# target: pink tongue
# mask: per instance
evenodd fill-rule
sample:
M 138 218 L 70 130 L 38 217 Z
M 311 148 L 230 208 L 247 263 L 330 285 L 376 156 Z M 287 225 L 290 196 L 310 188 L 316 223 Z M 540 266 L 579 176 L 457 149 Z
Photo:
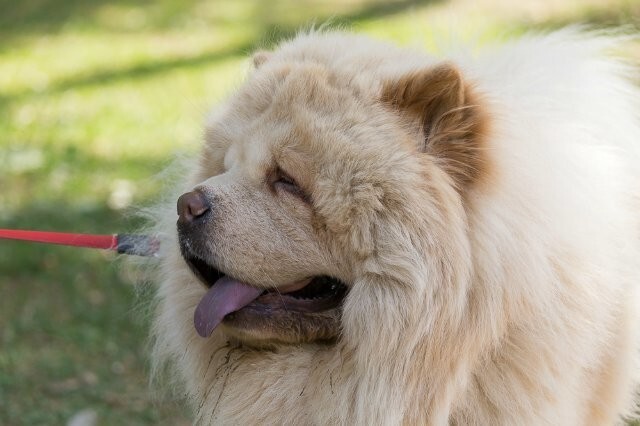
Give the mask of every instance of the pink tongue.
M 260 296 L 263 291 L 225 276 L 217 281 L 208 291 L 199 303 L 194 314 L 194 325 L 199 335 L 203 337 L 208 337 L 227 314 L 238 310 L 245 306 Z

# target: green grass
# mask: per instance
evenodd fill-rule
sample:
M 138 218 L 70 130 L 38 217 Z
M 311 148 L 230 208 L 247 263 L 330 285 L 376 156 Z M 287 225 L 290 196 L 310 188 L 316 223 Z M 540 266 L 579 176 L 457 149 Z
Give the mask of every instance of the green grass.
M 304 26 L 329 20 L 381 38 L 435 47 L 434 33 L 454 34 L 465 39 L 487 41 L 534 28 L 549 28 L 580 21 L 609 26 L 624 24 L 637 30 L 640 19 L 640 4 L 633 0 L 572 0 L 541 8 L 538 1 L 511 2 L 484 0 L 466 6 L 437 0 L 265 2 L 243 0 L 223 2 L 64 0 L 0 1 L 0 227 L 111 233 L 135 229 L 141 222 L 130 218 L 127 207 L 152 203 L 162 188 L 155 176 L 177 156 L 196 151 L 200 138 L 200 124 L 208 109 L 239 84 L 248 67 L 246 55 L 257 48 L 270 46 Z M 88 250 L 2 241 L 0 245 L 0 425 L 64 424 L 74 413 L 87 408 L 97 411 L 100 424 L 176 424 L 188 422 L 188 415 L 171 401 L 153 399 L 147 385 L 146 333 L 148 295 L 137 298 L 131 274 L 111 254 Z M 634 55 L 640 50 L 635 44 L 630 50 Z

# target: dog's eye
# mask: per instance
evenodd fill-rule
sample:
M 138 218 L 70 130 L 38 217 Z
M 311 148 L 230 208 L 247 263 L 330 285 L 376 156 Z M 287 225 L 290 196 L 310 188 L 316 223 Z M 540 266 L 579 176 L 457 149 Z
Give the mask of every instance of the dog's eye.
M 281 175 L 278 180 L 277 182 L 285 186 L 294 188 L 298 188 L 297 184 L 293 180 L 293 179 L 286 175 Z
M 299 187 L 295 180 L 281 170 L 277 171 L 276 179 L 273 184 L 275 189 L 281 189 L 287 192 L 300 198 L 305 202 L 309 202 L 309 199 L 305 192 Z

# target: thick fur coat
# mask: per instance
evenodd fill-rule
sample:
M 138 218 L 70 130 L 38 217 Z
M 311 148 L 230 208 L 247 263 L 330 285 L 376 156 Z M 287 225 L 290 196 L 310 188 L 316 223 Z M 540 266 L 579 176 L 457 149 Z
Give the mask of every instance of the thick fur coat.
M 199 228 L 175 231 L 175 206 L 163 216 L 158 228 L 166 235 L 159 283 L 157 313 L 153 329 L 156 367 L 168 370 L 192 404 L 197 424 L 398 425 L 612 425 L 632 414 L 638 375 L 638 286 L 640 278 L 640 94 L 628 79 L 633 70 L 607 53 L 618 46 L 619 38 L 567 30 L 546 35 L 525 37 L 474 56 L 453 54 L 443 59 L 346 33 L 316 32 L 300 35 L 271 52 L 258 52 L 246 83 L 208 120 L 204 148 L 179 190 L 203 193 L 213 215 Z M 184 247 L 197 247 L 206 262 L 243 283 L 286 293 L 293 283 L 312 276 L 331 276 L 349 289 L 338 309 L 298 318 L 288 311 L 281 316 L 234 323 L 231 316 L 203 339 L 194 329 L 194 311 L 208 291 L 185 262 Z

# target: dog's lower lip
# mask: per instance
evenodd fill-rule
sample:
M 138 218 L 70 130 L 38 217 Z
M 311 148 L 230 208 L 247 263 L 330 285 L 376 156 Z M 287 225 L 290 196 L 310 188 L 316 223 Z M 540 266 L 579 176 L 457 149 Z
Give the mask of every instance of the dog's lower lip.
M 293 296 L 287 293 L 280 293 L 269 290 L 243 308 L 245 310 L 251 310 L 259 312 L 271 312 L 276 309 L 280 309 L 293 312 L 306 312 L 311 313 L 316 312 L 320 312 L 338 307 L 341 303 L 346 293 L 346 287 L 341 287 L 334 292 L 325 294 L 321 296 L 309 298 L 301 298 Z

